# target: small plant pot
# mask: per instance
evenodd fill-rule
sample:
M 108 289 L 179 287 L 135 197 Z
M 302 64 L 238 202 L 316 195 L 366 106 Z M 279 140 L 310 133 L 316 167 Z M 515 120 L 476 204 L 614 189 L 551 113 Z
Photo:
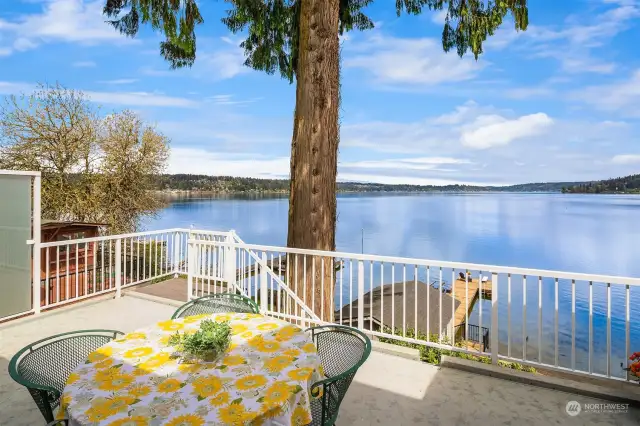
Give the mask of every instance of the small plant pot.
M 214 362 L 220 359 L 221 357 L 221 353 L 213 351 L 209 352 L 202 354 L 201 353 L 198 357 L 201 361 L 206 362 Z
M 202 353 L 197 355 L 183 352 L 178 354 L 178 356 L 181 360 L 181 362 L 186 364 L 203 363 L 203 362 L 210 363 L 215 362 L 221 359 L 223 354 L 218 352 L 212 351 L 213 352 Z

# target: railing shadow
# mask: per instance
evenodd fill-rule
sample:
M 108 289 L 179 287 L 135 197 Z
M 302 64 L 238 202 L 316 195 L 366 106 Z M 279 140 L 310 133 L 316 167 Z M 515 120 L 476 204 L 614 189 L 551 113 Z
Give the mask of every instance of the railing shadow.
M 569 401 L 575 400 L 582 404 L 602 404 L 608 401 L 603 401 L 446 368 L 439 367 L 389 355 L 373 352 L 369 360 L 361 367 L 342 404 L 337 424 L 362 425 L 495 425 L 548 425 L 552 424 L 581 425 L 637 425 L 640 420 L 640 409 L 631 407 L 628 412 L 596 413 L 585 411 L 574 417 L 567 415 L 566 406 Z

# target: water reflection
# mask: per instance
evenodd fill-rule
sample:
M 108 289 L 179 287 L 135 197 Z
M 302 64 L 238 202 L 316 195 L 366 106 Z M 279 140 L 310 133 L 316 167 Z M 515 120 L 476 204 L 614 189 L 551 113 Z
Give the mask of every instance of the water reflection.
M 362 250 L 362 232 L 364 228 L 364 252 L 373 254 L 524 267 L 611 275 L 640 276 L 640 263 L 636 259 L 636 244 L 640 236 L 640 197 L 548 194 L 424 194 L 418 195 L 348 194 L 338 196 L 337 250 L 358 253 Z M 235 229 L 246 242 L 279 246 L 286 243 L 288 201 L 286 197 L 240 196 L 175 198 L 159 217 L 146 223 L 146 229 L 156 229 L 193 226 L 197 228 L 224 230 Z M 537 359 L 539 346 L 544 362 L 553 362 L 555 355 L 555 292 L 553 280 L 542 280 L 542 341 L 538 337 L 538 283 L 536 277 L 529 277 L 526 284 L 527 302 L 532 308 L 527 311 L 524 321 L 521 307 L 525 288 L 522 279 L 512 281 L 513 307 L 511 314 L 512 340 L 512 354 L 522 354 L 523 341 L 527 342 L 527 359 Z M 606 284 L 594 283 L 592 346 L 596 355 L 593 366 L 596 371 L 606 372 Z M 576 288 L 576 367 L 586 369 L 588 365 L 589 325 L 588 308 L 588 283 L 577 283 Z M 559 364 L 569 368 L 572 348 L 571 282 L 561 282 L 559 288 Z M 625 327 L 623 307 L 625 300 L 625 287 L 612 286 L 612 306 L 617 307 L 612 314 L 612 371 L 618 371 L 620 362 L 624 360 Z M 631 342 L 640 342 L 640 288 L 631 288 Z M 506 303 L 506 288 L 500 288 L 499 316 L 501 352 L 506 354 L 508 307 Z M 365 270 L 367 288 L 392 281 L 391 270 L 369 272 L 368 266 Z M 484 301 L 474 308 L 469 322 L 478 325 L 480 304 L 483 309 L 482 326 L 490 324 L 490 303 Z M 343 272 L 343 305 L 356 294 L 347 267 Z M 427 282 L 426 274 L 419 272 L 418 279 Z M 394 279 L 402 281 L 402 275 L 396 270 Z M 407 270 L 407 279 L 412 280 L 414 271 Z M 522 334 L 523 322 L 527 331 Z

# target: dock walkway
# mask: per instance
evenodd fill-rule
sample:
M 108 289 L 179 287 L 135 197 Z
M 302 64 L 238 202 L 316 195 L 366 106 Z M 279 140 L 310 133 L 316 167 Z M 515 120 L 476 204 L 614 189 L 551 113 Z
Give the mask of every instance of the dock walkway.
M 454 282 L 453 295 L 460 303 L 454 313 L 454 325 L 458 325 L 466 322 L 467 313 L 470 315 L 474 305 L 479 296 L 480 289 L 479 280 L 475 279 L 463 280 L 459 278 Z M 488 280 L 482 283 L 482 292 L 484 298 L 491 298 L 491 289 L 492 283 Z
M 460 302 L 454 313 L 454 326 L 459 326 L 467 322 L 467 316 L 470 316 L 474 306 L 480 295 L 480 279 L 466 279 L 457 278 L 453 284 L 453 290 L 452 295 Z M 460 327 L 456 332 L 456 341 L 467 338 L 467 348 L 472 348 L 481 352 L 482 331 L 478 328 L 477 333 L 477 342 L 470 341 L 464 334 L 464 328 Z M 492 284 L 490 280 L 482 282 L 482 292 L 483 298 L 491 298 L 492 293 L 491 290 Z M 482 328 L 488 328 L 485 323 Z

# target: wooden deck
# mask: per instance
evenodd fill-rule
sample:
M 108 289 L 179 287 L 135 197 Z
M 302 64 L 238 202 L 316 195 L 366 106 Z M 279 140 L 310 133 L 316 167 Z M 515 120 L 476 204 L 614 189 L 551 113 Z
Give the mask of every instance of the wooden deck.
M 133 291 L 167 299 L 185 302 L 187 301 L 187 282 L 186 278 L 172 278 L 161 282 L 150 284 L 145 284 L 132 287 L 131 290 Z

